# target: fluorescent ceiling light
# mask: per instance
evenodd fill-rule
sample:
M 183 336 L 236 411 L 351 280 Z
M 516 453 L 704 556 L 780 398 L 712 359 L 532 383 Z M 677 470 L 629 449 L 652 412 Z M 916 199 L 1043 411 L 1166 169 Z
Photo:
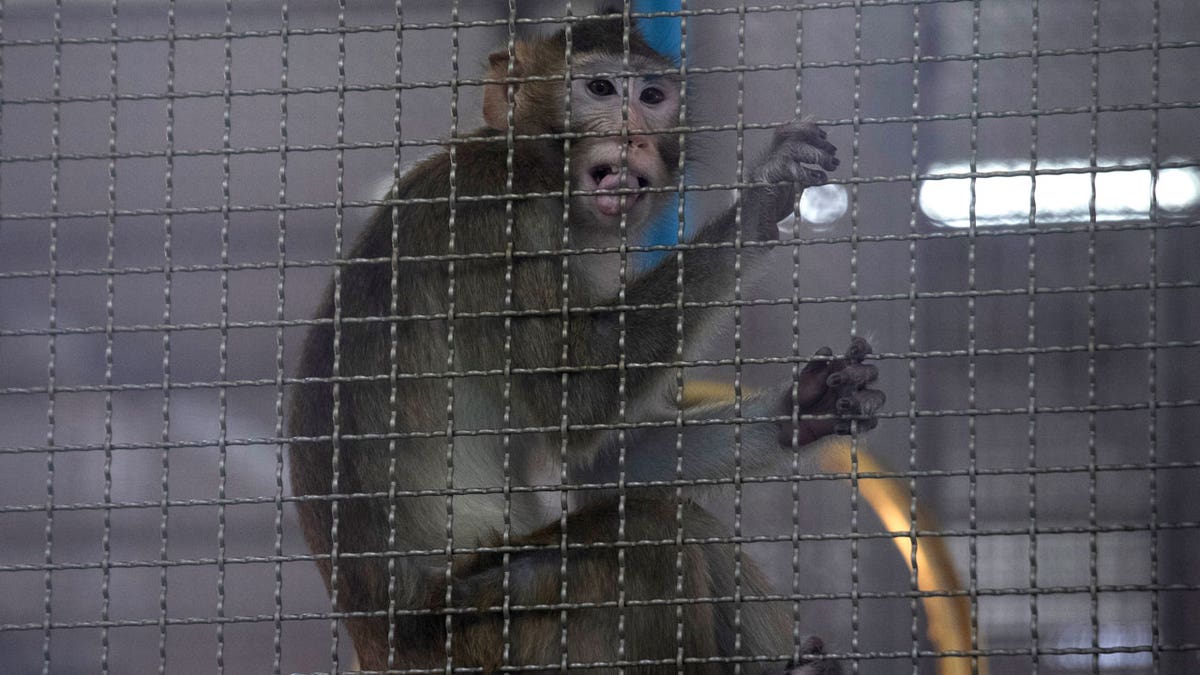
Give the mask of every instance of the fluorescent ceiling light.
M 1036 180 L 1036 223 L 1045 225 L 1090 222 L 1090 203 L 1093 195 L 1092 172 L 1086 160 L 1073 159 L 1064 161 L 1038 161 Z M 1097 223 L 1150 219 L 1152 175 L 1150 169 L 1120 167 L 1149 163 L 1144 159 L 1132 160 L 1100 160 L 1095 174 L 1095 210 Z M 1028 175 L 985 176 L 974 178 L 974 216 L 977 227 L 1022 226 L 1029 223 L 1035 181 Z M 919 204 L 923 213 L 938 227 L 965 228 L 971 225 L 972 179 L 965 177 L 923 180 L 920 189 Z M 1172 167 L 1160 169 L 1155 190 L 1159 215 L 1178 215 L 1200 207 L 1200 167 Z M 981 162 L 975 167 L 978 174 L 1029 171 L 1031 164 L 1027 161 Z M 972 172 L 969 163 L 936 164 L 930 167 L 931 174 L 962 174 Z M 1044 173 L 1065 170 L 1069 173 Z

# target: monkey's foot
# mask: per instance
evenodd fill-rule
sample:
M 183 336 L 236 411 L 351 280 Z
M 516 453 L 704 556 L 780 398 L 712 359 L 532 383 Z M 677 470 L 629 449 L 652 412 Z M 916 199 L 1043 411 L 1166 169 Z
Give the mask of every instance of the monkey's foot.
M 843 357 L 831 358 L 834 352 L 828 347 L 823 347 L 816 352 L 816 358 L 808 363 L 800 373 L 794 401 L 789 390 L 783 398 L 784 415 L 790 415 L 796 407 L 801 415 L 826 416 L 813 419 L 801 419 L 797 429 L 798 443 L 803 446 L 830 434 L 849 434 L 853 431 L 868 431 L 877 425 L 876 413 L 886 401 L 883 392 L 869 387 L 878 379 L 878 368 L 863 361 L 873 348 L 862 337 L 855 337 Z M 791 424 L 782 424 L 780 430 L 780 444 L 788 448 L 792 442 Z
M 809 636 L 801 647 L 801 655 L 798 661 L 789 662 L 784 671 L 784 675 L 841 675 L 842 670 L 838 662 L 828 658 L 824 658 L 824 648 L 823 641 L 815 636 Z

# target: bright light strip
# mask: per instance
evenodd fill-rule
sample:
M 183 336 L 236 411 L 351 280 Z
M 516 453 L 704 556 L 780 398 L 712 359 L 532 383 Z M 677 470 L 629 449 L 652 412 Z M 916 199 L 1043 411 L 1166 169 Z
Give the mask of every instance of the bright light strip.
M 1091 165 L 1085 160 L 1074 159 L 1065 161 L 1038 161 L 1036 180 L 1036 223 L 1045 225 L 1090 222 L 1089 207 L 1093 192 Z M 1119 169 L 1120 166 L 1147 164 L 1143 160 L 1101 160 L 1095 175 L 1095 206 L 1097 223 L 1150 219 L 1152 171 L 1142 168 Z M 1034 182 L 1029 175 L 983 176 L 974 180 L 975 202 L 975 224 L 979 227 L 1020 226 L 1029 224 L 1031 200 Z M 920 186 L 919 203 L 922 211 L 937 227 L 966 228 L 971 224 L 972 179 L 963 178 L 925 179 Z M 1200 167 L 1173 167 L 1159 170 L 1156 191 L 1159 212 L 1168 215 L 1179 214 L 1200 207 Z M 979 162 L 976 173 L 1029 171 L 1031 165 L 1027 162 Z M 936 164 L 930 167 L 931 174 L 952 174 L 971 173 L 970 164 Z M 1042 173 L 1059 170 L 1084 170 L 1076 173 Z

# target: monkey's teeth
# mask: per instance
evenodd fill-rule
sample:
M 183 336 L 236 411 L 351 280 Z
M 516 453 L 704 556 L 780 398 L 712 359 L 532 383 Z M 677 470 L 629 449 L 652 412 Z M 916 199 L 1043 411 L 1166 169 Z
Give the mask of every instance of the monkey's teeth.
M 615 168 L 610 166 L 599 166 L 591 171 L 591 176 L 596 182 L 598 184 L 602 182 L 604 178 L 616 172 Z

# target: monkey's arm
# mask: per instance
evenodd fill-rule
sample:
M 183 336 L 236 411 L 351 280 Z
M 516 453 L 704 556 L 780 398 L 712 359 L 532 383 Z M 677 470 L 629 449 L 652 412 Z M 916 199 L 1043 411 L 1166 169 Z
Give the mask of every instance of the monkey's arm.
M 727 658 L 741 653 L 783 659 L 790 651 L 791 619 L 786 603 L 689 602 L 664 604 L 663 599 L 705 599 L 734 596 L 763 598 L 771 588 L 748 555 L 741 558 L 740 577 L 735 578 L 734 548 L 731 544 L 709 543 L 676 547 L 650 544 L 674 539 L 681 529 L 685 537 L 708 541 L 729 535 L 727 528 L 695 502 L 677 503 L 645 493 L 632 493 L 622 500 L 609 496 L 572 511 L 563 521 L 555 520 L 538 531 L 512 539 L 513 554 L 483 553 L 465 561 L 455 572 L 454 605 L 481 610 L 457 615 L 462 624 L 455 627 L 454 645 L 483 647 L 456 657 L 456 665 L 481 665 L 487 670 L 501 667 L 508 633 L 511 665 L 558 663 L 562 657 L 560 637 L 566 630 L 571 663 L 610 662 L 619 658 L 670 663 L 679 649 L 694 658 Z M 750 662 L 741 670 L 748 675 L 780 673 L 780 664 Z M 627 637 L 621 654 L 616 637 L 622 624 Z M 741 650 L 736 650 L 734 627 L 740 621 Z M 672 631 L 681 619 L 686 630 L 678 636 Z M 648 542 L 644 545 L 617 547 L 617 542 Z M 806 645 L 801 654 L 820 654 Z M 572 549 L 565 553 L 559 548 L 566 540 Z M 622 597 L 631 602 L 620 609 L 617 605 Z M 688 666 L 683 672 L 709 672 Z
M 683 267 L 682 286 L 679 281 L 677 256 L 668 255 L 654 268 L 630 284 L 626 294 L 626 303 L 634 305 L 653 305 L 674 304 L 681 287 L 685 302 L 705 303 L 729 299 L 735 284 L 738 263 L 751 264 L 768 250 L 761 246 L 733 247 L 739 228 L 744 242 L 770 241 L 778 237 L 777 222 L 792 212 L 798 189 L 824 184 L 828 178 L 824 171 L 837 169 L 836 148 L 827 140 L 825 132 L 810 120 L 794 120 L 777 131 L 768 152 L 748 173 L 748 182 L 771 185 L 740 190 L 739 201 L 705 224 L 679 256 Z M 673 309 L 663 312 L 636 312 L 629 318 L 631 331 L 636 327 L 640 334 L 658 335 L 660 330 L 673 331 L 677 312 Z M 688 309 L 687 318 L 689 333 L 698 330 L 716 313 L 717 307 Z
M 830 349 L 824 348 L 800 371 L 794 400 L 791 383 L 771 391 L 746 394 L 739 403 L 733 400 L 718 401 L 683 409 L 683 477 L 686 481 L 727 478 L 733 474 L 735 460 L 748 472 L 770 467 L 782 458 L 780 448 L 801 447 L 830 434 L 850 434 L 853 429 L 862 433 L 877 426 L 876 413 L 885 401 L 883 393 L 871 387 L 879 374 L 875 366 L 863 362 L 872 349 L 863 338 L 854 338 L 845 355 L 834 358 Z M 623 445 L 626 477 L 630 481 L 668 481 L 676 479 L 676 444 L 680 430 L 677 425 L 630 427 L 622 444 L 618 444 L 616 434 L 609 434 L 602 445 L 595 468 L 599 480 L 616 480 L 612 474 Z M 664 410 L 655 419 L 669 420 L 675 417 L 675 410 Z
M 735 282 L 735 268 L 739 259 L 747 264 L 766 253 L 764 247 L 747 247 L 737 250 L 731 245 L 740 226 L 745 241 L 762 241 L 777 238 L 776 222 L 792 211 L 797 189 L 826 182 L 825 171 L 807 165 L 816 165 L 831 171 L 837 167 L 836 148 L 826 140 L 824 132 L 811 121 L 795 120 L 778 131 L 767 154 L 748 175 L 752 182 L 772 182 L 770 187 L 747 188 L 741 193 L 740 207 L 734 206 L 707 223 L 680 255 L 666 255 L 656 267 L 628 283 L 622 304 L 630 308 L 624 315 L 626 337 L 623 348 L 618 349 L 618 312 L 604 311 L 576 314 L 571 320 L 571 349 L 578 365 L 613 365 L 623 356 L 627 363 L 646 364 L 673 360 L 677 345 L 678 298 L 693 305 L 684 311 L 685 333 L 692 342 L 721 310 L 720 301 L 730 298 Z M 653 390 L 653 382 L 668 375 L 668 368 L 629 368 L 626 385 L 628 399 Z M 618 305 L 617 297 L 595 305 Z M 679 276 L 679 261 L 682 265 L 682 285 Z
M 740 227 L 745 241 L 764 241 L 777 237 L 776 223 L 792 211 L 798 189 L 826 182 L 826 173 L 808 164 L 831 170 L 837 167 L 836 150 L 826 139 L 823 131 L 810 121 L 797 120 L 780 129 L 764 159 L 749 173 L 751 182 L 772 184 L 743 190 L 738 203 L 706 224 L 680 256 L 667 256 L 659 265 L 630 284 L 625 295 L 626 311 L 624 353 L 596 354 L 614 343 L 597 337 L 613 330 L 602 313 L 593 317 L 587 331 L 573 330 L 579 350 L 590 350 L 589 363 L 610 365 L 623 355 L 628 363 L 642 365 L 672 361 L 677 345 L 679 311 L 675 305 L 682 290 L 683 301 L 692 305 L 683 311 L 685 334 L 693 341 L 717 313 L 734 288 L 737 262 L 752 263 L 768 249 L 755 246 L 736 249 L 730 245 Z M 803 446 L 832 433 L 850 433 L 852 420 L 862 432 L 876 426 L 875 415 L 885 401 L 883 393 L 870 387 L 879 375 L 876 367 L 863 362 L 872 349 L 866 341 L 855 337 L 844 356 L 834 359 L 832 351 L 824 347 L 799 374 L 794 395 L 790 385 L 777 391 L 744 397 L 738 410 L 732 400 L 685 410 L 685 477 L 702 479 L 728 476 L 732 470 L 735 420 L 760 420 L 740 425 L 740 460 L 747 469 L 777 461 L 780 447 Z M 637 450 L 626 458 L 631 480 L 665 480 L 675 477 L 676 427 L 633 428 L 626 432 L 625 447 Z M 660 391 L 654 384 L 672 375 L 673 369 L 649 366 L 626 369 L 626 397 L 631 400 Z M 616 453 L 616 434 L 607 434 L 600 455 Z M 633 404 L 636 409 L 659 403 L 648 396 Z M 675 410 L 660 411 L 659 420 L 673 419 Z M 679 257 L 683 267 L 680 285 Z
M 747 174 L 748 182 L 770 184 L 739 190 L 739 200 L 703 226 L 683 254 L 684 278 L 683 288 L 686 295 L 695 300 L 717 300 L 731 294 L 734 284 L 734 268 L 738 258 L 748 262 L 762 255 L 768 249 L 758 246 L 745 247 L 739 251 L 732 246 L 739 229 L 744 242 L 770 241 L 778 238 L 777 223 L 792 213 L 799 190 L 824 184 L 827 180 L 826 170 L 831 171 L 839 166 L 835 148 L 827 139 L 825 132 L 810 120 L 797 118 L 777 131 L 767 152 Z M 630 295 L 658 296 L 665 285 L 673 296 L 676 288 L 676 267 L 672 256 L 667 256 L 663 263 L 647 274 L 642 285 L 631 290 Z

